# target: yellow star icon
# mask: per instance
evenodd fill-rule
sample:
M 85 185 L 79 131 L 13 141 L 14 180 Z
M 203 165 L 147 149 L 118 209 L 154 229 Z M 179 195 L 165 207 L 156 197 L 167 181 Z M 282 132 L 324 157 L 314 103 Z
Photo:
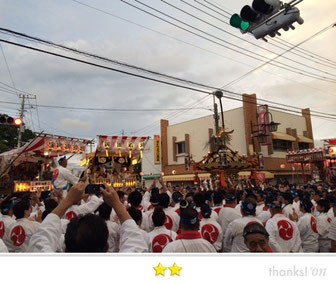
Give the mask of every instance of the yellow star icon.
M 169 268 L 171 272 L 171 276 L 175 275 L 180 276 L 180 272 L 182 269 L 182 267 L 178 267 L 175 262 L 174 264 L 171 268 L 170 266 Z
M 165 271 L 167 268 L 162 266 L 160 262 L 159 265 L 157 267 L 153 267 L 153 268 L 156 272 L 155 276 L 159 276 L 160 275 L 165 276 Z

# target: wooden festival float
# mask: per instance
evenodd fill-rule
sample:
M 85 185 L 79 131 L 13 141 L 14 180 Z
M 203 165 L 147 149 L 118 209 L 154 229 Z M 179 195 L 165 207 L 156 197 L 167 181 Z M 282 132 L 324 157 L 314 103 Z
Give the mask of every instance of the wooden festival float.
M 139 184 L 139 175 L 135 172 L 137 167 L 141 162 L 145 145 L 149 137 L 106 136 L 100 135 L 102 136 L 98 136 L 98 143 L 96 152 L 85 155 L 87 156 L 81 161 L 81 166 L 88 166 L 88 173 L 90 184 L 102 184 L 105 182 L 117 189 L 136 188 Z

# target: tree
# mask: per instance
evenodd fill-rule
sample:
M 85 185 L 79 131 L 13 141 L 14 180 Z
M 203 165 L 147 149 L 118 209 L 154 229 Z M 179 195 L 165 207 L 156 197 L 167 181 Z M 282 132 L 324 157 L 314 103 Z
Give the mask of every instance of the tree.
M 14 126 L 6 125 L 0 125 L 0 153 L 7 151 L 8 151 L 17 147 L 18 132 L 18 128 Z M 27 142 L 34 138 L 37 135 L 29 129 L 24 129 L 24 131 L 22 134 L 22 143 Z M 8 117 L 8 115 L 4 114 L 0 114 L 6 117 Z

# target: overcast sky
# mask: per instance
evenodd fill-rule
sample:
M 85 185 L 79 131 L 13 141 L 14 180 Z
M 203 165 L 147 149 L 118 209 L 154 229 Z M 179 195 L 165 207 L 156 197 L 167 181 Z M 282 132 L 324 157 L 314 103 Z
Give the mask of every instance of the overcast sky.
M 211 86 L 222 87 L 263 63 L 257 60 L 232 51 L 218 44 L 227 45 L 224 41 L 241 46 L 240 50 L 258 58 L 256 54 L 270 58 L 275 57 L 274 53 L 283 53 L 284 49 L 273 46 L 277 42 L 257 40 L 224 23 L 228 21 L 224 10 L 230 13 L 239 12 L 242 6 L 252 2 L 240 0 L 198 0 L 212 10 L 192 0 L 165 0 L 170 3 L 212 24 L 211 26 L 173 8 L 162 1 L 152 0 L 141 0 L 145 3 L 209 34 L 203 35 L 219 44 L 198 37 L 142 12 L 118 0 L 81 0 L 81 2 L 92 6 L 102 11 L 96 10 L 70 0 L 0 0 L 0 27 L 10 29 L 120 61 Z M 212 108 L 212 98 L 201 93 L 177 88 L 74 62 L 14 46 L 1 43 L 16 88 L 36 95 L 38 104 L 63 106 L 131 109 L 199 107 Z M 123 129 L 125 135 L 148 135 L 159 134 L 161 118 L 169 119 L 171 124 L 211 114 L 210 110 L 198 110 L 171 112 L 113 112 L 54 109 L 39 107 L 40 128 L 37 121 L 37 109 L 29 109 L 24 120 L 33 130 L 62 135 L 91 138 L 99 134 L 120 135 Z M 336 84 L 308 77 L 274 66 L 266 65 L 227 88 L 238 93 L 256 93 L 257 97 L 312 110 L 336 114 Z M 336 21 L 336 0 L 320 1 L 304 0 L 298 7 L 305 22 L 301 25 L 295 24 L 296 29 L 283 32 L 281 38 L 296 45 Z M 306 59 L 296 54 L 286 53 L 288 59 L 281 57 L 277 61 L 308 72 L 335 79 L 336 66 L 321 65 L 321 58 Z M 336 61 L 336 28 L 333 28 L 299 46 L 321 56 Z M 336 121 L 313 117 L 314 139 L 336 137 Z M 0 38 L 79 58 L 75 55 L 0 33 Z M 13 86 L 3 55 L 0 52 L 0 82 Z M 4 85 L 0 83 L 0 101 L 20 102 L 16 95 L 1 91 Z M 15 115 L 19 106 L 0 103 L 0 112 Z M 224 99 L 224 110 L 240 107 L 242 103 Z M 224 30 L 271 51 L 266 51 L 225 33 Z M 81 56 L 81 59 L 116 68 L 116 66 Z M 136 1 L 127 0 L 131 4 L 150 10 Z M 189 6 L 184 1 L 210 14 L 206 14 Z

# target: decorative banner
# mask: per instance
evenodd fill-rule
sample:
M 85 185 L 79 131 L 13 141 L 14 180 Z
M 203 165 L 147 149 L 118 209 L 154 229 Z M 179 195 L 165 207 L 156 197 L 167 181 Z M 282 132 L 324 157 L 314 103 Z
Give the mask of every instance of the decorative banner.
M 322 148 L 312 148 L 314 149 L 310 149 L 295 151 L 291 151 L 286 154 L 286 159 L 287 163 L 304 163 L 319 162 L 324 160 L 324 152 Z
M 135 154 L 140 154 L 141 152 L 144 148 L 144 143 L 147 141 L 148 137 L 137 137 L 117 136 L 99 136 L 98 146 L 97 151 L 100 152 L 106 152 L 110 154 L 111 155 L 123 155 L 123 156 L 127 155 L 128 156 L 131 152 L 133 156 Z
M 259 183 L 265 183 L 266 179 L 266 177 L 265 173 L 261 173 L 255 172 L 254 177 L 256 181 L 259 181 Z
M 50 181 L 22 181 L 24 182 L 18 181 L 14 181 L 14 192 L 34 192 L 38 190 L 39 189 L 42 191 L 51 191 L 53 188 L 52 182 Z
M 45 142 L 44 143 L 44 152 L 48 153 L 50 152 L 55 153 L 55 152 L 60 155 L 70 153 L 85 153 L 87 144 L 91 141 L 73 138 L 64 137 L 60 136 L 54 136 L 46 135 L 44 138 Z
M 161 162 L 161 158 L 160 141 L 160 137 L 159 135 L 155 135 L 154 138 L 154 163 L 156 164 L 160 164 Z
M 258 120 L 259 134 L 260 135 L 264 136 L 264 142 L 260 143 L 262 145 L 269 145 L 270 143 L 270 134 L 268 126 L 268 114 L 267 116 L 268 110 L 268 105 L 261 105 L 257 107 Z

